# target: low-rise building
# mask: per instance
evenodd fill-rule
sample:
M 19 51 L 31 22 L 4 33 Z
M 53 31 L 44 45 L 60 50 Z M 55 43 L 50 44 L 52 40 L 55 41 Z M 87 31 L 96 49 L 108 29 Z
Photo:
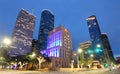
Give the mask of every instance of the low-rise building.
M 47 56 L 50 57 L 52 60 L 52 67 L 57 68 L 57 67 L 62 68 L 66 68 L 70 67 L 71 59 L 71 53 L 72 47 L 72 43 L 69 31 L 65 28 L 62 26 L 60 26 L 51 31 L 50 32 L 48 36 L 47 45 L 47 49 L 40 52 L 43 54 L 49 55 Z

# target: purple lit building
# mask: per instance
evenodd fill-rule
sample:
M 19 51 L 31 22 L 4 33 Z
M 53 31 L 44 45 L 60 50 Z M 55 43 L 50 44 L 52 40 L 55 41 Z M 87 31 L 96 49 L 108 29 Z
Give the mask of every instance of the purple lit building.
M 51 31 L 50 32 L 48 36 L 47 47 L 47 49 L 40 52 L 43 54 L 45 54 L 49 56 L 50 58 L 51 56 L 52 61 L 52 65 L 54 68 L 59 67 L 65 68 L 70 67 L 70 63 L 71 61 L 70 60 L 71 56 L 72 44 L 70 34 L 68 30 L 61 26 L 58 27 Z

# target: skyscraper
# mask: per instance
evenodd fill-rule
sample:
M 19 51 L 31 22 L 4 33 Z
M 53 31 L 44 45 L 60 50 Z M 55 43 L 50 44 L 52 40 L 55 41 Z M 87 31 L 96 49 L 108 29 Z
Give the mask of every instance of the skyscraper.
M 19 13 L 18 15 L 14 29 L 14 31 L 12 35 L 12 48 L 10 48 L 9 55 L 11 56 L 24 55 L 30 52 L 31 52 L 31 47 L 33 34 L 35 21 L 36 17 L 31 14 L 25 10 L 23 8 Z
M 38 43 L 38 50 L 42 50 L 47 49 L 47 38 L 50 31 L 53 30 L 54 26 L 54 15 L 48 10 L 43 10 L 41 15 L 40 26 L 39 30 Z
M 115 62 L 114 58 L 111 47 L 109 41 L 107 34 L 103 33 L 101 35 L 102 37 L 104 50 L 105 50 L 106 59 L 107 59 L 109 63 L 110 61 Z
M 71 57 L 72 44 L 71 37 L 69 31 L 62 26 L 60 26 L 54 29 L 55 30 L 50 31 L 48 38 L 47 45 L 47 50 L 40 51 L 42 52 L 40 53 L 45 54 L 49 56 L 50 58 L 51 56 L 52 62 L 52 66 L 55 67 L 70 67 L 71 59 L 70 61 Z
M 94 50 L 95 58 L 96 59 L 102 59 L 100 57 L 102 56 L 104 52 L 103 51 L 103 45 L 101 35 L 101 33 L 98 22 L 96 18 L 97 17 L 93 15 L 89 17 L 88 16 L 87 21 L 89 31 L 92 44 L 92 49 Z

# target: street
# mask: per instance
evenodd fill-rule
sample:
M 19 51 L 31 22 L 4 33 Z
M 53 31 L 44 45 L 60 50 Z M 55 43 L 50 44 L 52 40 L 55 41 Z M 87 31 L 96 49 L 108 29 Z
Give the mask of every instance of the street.
M 120 69 L 116 69 L 115 71 L 108 71 L 103 74 L 120 74 Z
M 63 72 L 51 71 L 47 72 L 33 71 L 24 71 L 10 70 L 1 70 L 0 73 L 3 74 L 120 74 L 120 69 L 116 69 L 115 71 L 101 70 L 98 71 L 98 70 L 85 71 L 73 72 Z

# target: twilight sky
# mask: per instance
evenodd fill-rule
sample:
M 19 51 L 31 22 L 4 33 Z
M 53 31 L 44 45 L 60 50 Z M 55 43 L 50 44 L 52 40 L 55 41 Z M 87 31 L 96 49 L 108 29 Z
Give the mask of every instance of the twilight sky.
M 38 37 L 38 32 L 40 20 L 41 12 L 44 9 L 49 9 L 54 14 L 55 18 L 55 27 L 59 26 L 60 24 L 62 25 L 69 30 L 72 38 L 73 49 L 76 50 L 79 46 L 80 43 L 83 42 L 90 40 L 90 38 L 86 20 L 86 18 L 92 15 L 96 15 L 100 28 L 102 33 L 107 33 L 114 55 L 115 56 L 116 56 L 120 55 L 120 21 L 120 0 L 0 0 L 0 43 L 2 43 L 2 39 L 5 37 L 11 37 L 15 23 L 18 13 L 21 9 L 22 8 L 23 8 L 36 16 L 36 20 L 34 34 L 33 38 L 37 39 Z

